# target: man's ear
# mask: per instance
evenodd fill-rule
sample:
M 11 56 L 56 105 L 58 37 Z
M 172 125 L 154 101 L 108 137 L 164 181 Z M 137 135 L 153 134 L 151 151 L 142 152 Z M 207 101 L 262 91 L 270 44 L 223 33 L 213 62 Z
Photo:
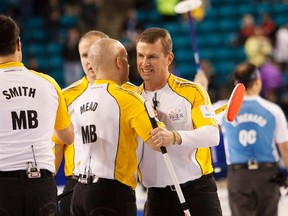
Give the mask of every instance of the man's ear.
M 168 66 L 171 65 L 171 64 L 174 59 L 174 54 L 172 52 L 168 54 Z
M 122 63 L 119 56 L 117 58 L 116 56 L 115 63 L 118 70 L 120 68 Z
M 21 42 L 20 37 L 18 37 L 16 43 L 16 47 L 17 51 L 21 51 L 22 47 L 22 46 Z

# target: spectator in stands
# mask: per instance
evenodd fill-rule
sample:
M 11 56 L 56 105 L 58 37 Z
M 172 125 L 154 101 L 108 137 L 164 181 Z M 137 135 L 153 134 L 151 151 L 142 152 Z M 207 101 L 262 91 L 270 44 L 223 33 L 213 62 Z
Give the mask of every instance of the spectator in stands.
M 263 34 L 263 30 L 260 26 L 256 26 L 254 29 L 254 34 L 247 38 L 247 39 L 244 45 L 244 50 L 247 57 L 247 60 L 251 63 L 252 63 L 257 66 L 255 67 L 260 67 L 264 64 L 266 60 L 266 56 L 271 54 L 272 52 L 272 46 L 269 39 Z
M 77 80 L 81 79 L 83 75 L 83 72 L 81 64 L 79 61 L 78 43 L 80 38 L 80 34 L 79 30 L 75 27 L 73 28 L 72 28 L 68 31 L 67 38 L 65 42 L 63 51 L 64 69 L 64 80 L 66 87 Z
M 20 7 L 19 5 L 21 12 L 21 17 L 24 19 L 30 18 L 33 15 L 34 9 L 33 7 L 34 3 L 35 0 L 23 0 L 21 1 L 20 2 Z
M 284 73 L 288 73 L 288 23 L 287 23 L 278 30 L 277 29 L 276 36 L 275 47 L 274 52 L 274 56 L 276 60 L 280 65 L 280 70 Z
M 232 45 L 237 46 L 245 45 L 244 44 L 246 40 L 246 39 L 254 34 L 255 22 L 254 18 L 252 14 L 247 13 L 242 17 L 241 26 L 241 27 L 238 33 L 237 34 L 236 39 L 234 40 Z
M 36 71 L 40 71 L 39 66 L 39 64 L 36 57 L 32 56 L 31 55 L 28 59 L 28 63 L 27 67 L 32 70 Z M 42 70 L 40 70 L 43 72 L 46 72 Z
M 137 20 L 137 13 L 136 9 L 132 8 L 127 11 L 126 17 L 122 25 L 120 42 L 121 41 L 122 42 L 126 49 L 128 54 L 128 59 L 130 67 L 129 79 L 132 83 L 139 84 L 143 81 L 142 80 L 138 72 L 137 73 L 136 56 L 136 51 L 135 53 L 136 45 L 136 40 L 143 30 L 143 24 Z
M 262 96 L 272 102 L 277 103 L 279 102 L 280 91 L 283 90 L 284 85 L 284 81 L 282 77 L 282 74 L 277 64 L 271 55 L 268 55 L 264 64 L 259 68 L 261 76 L 262 81 L 262 85 L 261 96 Z
M 121 33 L 121 29 L 126 12 L 132 7 L 134 6 L 133 4 L 133 0 L 106 0 L 104 1 L 98 1 L 98 9 L 97 20 L 98 22 L 97 29 L 104 32 L 108 34 L 111 38 L 120 39 Z
M 46 27 L 48 39 L 51 42 L 61 42 L 60 33 L 61 26 L 61 22 L 60 19 L 61 15 L 59 11 L 60 10 L 53 9 L 49 14 L 46 21 Z
M 207 59 L 202 59 L 200 63 L 201 67 L 207 79 L 207 88 L 206 88 L 209 94 L 210 98 L 213 104 L 214 101 L 215 102 L 217 96 L 217 92 L 218 86 L 216 86 L 215 81 L 215 72 L 211 62 Z
M 46 0 L 40 1 L 34 0 L 34 10 L 37 15 L 44 17 L 46 22 L 45 24 L 45 28 L 47 32 L 47 37 L 49 41 L 54 42 L 60 42 L 60 34 L 61 24 L 60 20 L 63 10 L 62 12 L 62 7 L 58 0 Z
M 81 10 L 80 15 L 80 22 L 79 24 L 82 32 L 86 32 L 96 28 L 97 24 L 97 18 L 98 8 L 97 4 L 95 0 L 85 0 L 81 3 L 80 10 Z
M 275 34 L 278 28 L 275 22 L 272 18 L 268 13 L 262 13 L 261 16 L 261 21 L 260 26 L 263 30 L 263 35 L 264 35 L 269 38 L 272 45 L 274 46 L 275 42 Z

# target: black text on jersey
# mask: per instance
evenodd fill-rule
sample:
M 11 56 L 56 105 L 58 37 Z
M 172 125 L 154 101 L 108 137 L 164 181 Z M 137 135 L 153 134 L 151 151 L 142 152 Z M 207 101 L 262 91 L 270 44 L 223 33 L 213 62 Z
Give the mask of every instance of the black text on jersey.
M 96 127 L 97 126 L 92 124 L 90 125 L 82 126 L 81 128 L 82 138 L 83 144 L 92 143 L 97 141 Z
M 87 102 L 87 103 L 82 105 L 80 108 L 80 114 L 82 114 L 87 111 L 95 111 L 98 105 L 98 103 L 96 102 Z
M 38 115 L 36 111 L 34 110 L 28 110 L 26 111 L 22 110 L 18 113 L 14 111 L 11 112 L 12 124 L 13 130 L 30 129 L 37 128 L 38 126 L 38 118 L 37 120 Z
M 7 90 L 5 90 L 2 92 L 4 96 L 6 96 L 5 98 L 8 100 L 15 97 L 24 96 L 30 97 L 34 98 L 36 93 L 36 89 L 35 88 L 31 88 L 26 86 L 20 86 L 16 87 L 10 88 Z

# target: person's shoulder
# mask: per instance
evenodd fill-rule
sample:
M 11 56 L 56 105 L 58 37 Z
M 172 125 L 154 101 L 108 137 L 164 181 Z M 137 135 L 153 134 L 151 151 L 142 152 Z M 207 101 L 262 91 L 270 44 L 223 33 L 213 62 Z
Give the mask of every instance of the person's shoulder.
M 135 91 L 138 89 L 138 88 L 139 87 L 134 84 L 130 82 L 127 82 L 123 84 L 122 85 L 123 88 L 128 90 Z
M 83 93 L 88 87 L 89 83 L 87 79 L 84 76 L 83 78 L 77 81 L 76 81 L 67 87 L 63 89 L 62 90 L 63 93 L 65 98 L 70 96 L 73 95 L 76 97 Z
M 277 104 L 264 98 L 259 96 L 260 97 L 257 97 L 258 102 L 262 104 L 265 108 L 272 110 L 276 110 L 274 111 L 278 112 L 281 110 L 282 111 L 281 107 Z
M 199 84 L 184 78 L 176 76 L 172 74 L 171 74 L 168 80 L 168 82 L 169 86 L 173 89 L 183 89 L 188 88 L 201 89 L 201 85 L 199 85 Z
M 54 85 L 54 86 L 58 88 L 59 87 L 60 89 L 59 85 L 53 77 L 47 74 L 44 74 L 44 73 L 29 69 L 28 69 L 29 71 L 39 77 L 40 77 L 45 80 Z
M 133 90 L 124 88 L 123 85 L 121 86 L 115 86 L 115 89 L 118 95 L 124 98 L 128 100 L 136 100 L 143 101 L 143 99 L 141 95 L 137 92 Z
M 63 89 L 62 90 L 64 94 L 67 93 L 77 91 L 84 89 L 86 89 L 89 83 L 87 79 L 84 77 L 81 79 L 76 81 L 65 88 Z
M 82 79 L 75 82 L 70 85 L 62 90 L 64 97 L 68 106 L 79 96 L 87 89 L 89 84 L 88 80 L 84 77 Z

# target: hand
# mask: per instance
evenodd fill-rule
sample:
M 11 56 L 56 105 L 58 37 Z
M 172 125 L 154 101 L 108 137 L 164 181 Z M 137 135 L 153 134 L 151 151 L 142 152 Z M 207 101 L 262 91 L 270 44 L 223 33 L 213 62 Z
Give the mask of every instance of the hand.
M 286 188 L 288 187 L 288 180 L 287 176 L 288 178 L 287 173 L 288 173 L 285 169 L 285 171 L 281 170 L 283 171 L 278 171 L 273 177 L 272 175 L 271 181 L 276 183 L 277 184 L 281 187 L 282 186 Z
M 172 145 L 174 141 L 174 136 L 172 131 L 166 130 L 168 129 L 161 127 L 159 127 L 154 129 L 150 132 L 153 141 L 156 146 L 156 147 L 160 148 L 162 146 L 167 147 Z

